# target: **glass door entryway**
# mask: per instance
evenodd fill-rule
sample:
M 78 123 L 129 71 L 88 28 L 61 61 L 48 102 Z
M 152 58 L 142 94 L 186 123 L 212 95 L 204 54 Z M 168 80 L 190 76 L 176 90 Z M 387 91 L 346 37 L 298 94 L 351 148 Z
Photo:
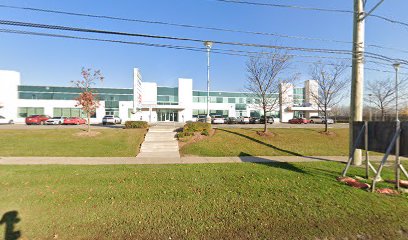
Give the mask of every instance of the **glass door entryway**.
M 159 122 L 178 122 L 178 111 L 174 110 L 157 110 L 157 117 Z

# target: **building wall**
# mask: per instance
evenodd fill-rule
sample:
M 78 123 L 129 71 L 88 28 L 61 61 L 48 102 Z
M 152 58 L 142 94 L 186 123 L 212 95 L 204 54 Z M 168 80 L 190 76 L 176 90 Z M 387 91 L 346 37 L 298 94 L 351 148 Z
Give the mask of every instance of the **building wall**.
M 20 85 L 20 73 L 15 71 L 10 71 L 0 70 L 0 114 L 6 118 L 16 121 L 18 104 L 18 85 Z
M 134 69 L 133 88 L 120 89 L 112 88 L 94 88 L 101 100 L 101 105 L 97 110 L 95 118 L 90 120 L 94 123 L 101 122 L 104 115 L 115 113 L 123 120 L 142 120 L 150 122 L 156 122 L 163 117 L 163 112 L 170 112 L 179 116 L 177 121 L 182 122 L 194 120 L 197 115 L 206 115 L 207 103 L 207 91 L 193 91 L 193 79 L 179 78 L 177 87 L 162 87 L 153 82 L 142 82 L 139 69 Z M 75 108 L 76 103 L 73 99 L 79 95 L 80 89 L 72 87 L 30 86 L 20 85 L 20 73 L 11 71 L 0 71 L 0 114 L 19 122 L 24 122 L 24 118 L 18 116 L 18 107 L 27 107 L 32 108 L 39 107 L 44 108 L 43 113 L 52 116 L 55 108 Z M 228 92 L 210 91 L 209 115 L 222 115 L 226 117 L 253 116 L 260 116 L 264 114 L 258 103 L 256 96 L 250 93 Z M 280 103 L 275 110 L 279 112 L 281 122 L 286 122 L 294 116 L 294 112 L 304 112 L 306 117 L 317 115 L 317 111 L 311 108 L 313 104 L 311 93 L 313 91 L 317 92 L 317 82 L 313 80 L 307 80 L 304 88 L 296 88 L 291 84 L 283 84 L 279 87 L 282 94 L 276 94 Z
M 178 80 L 178 104 L 181 108 L 185 108 L 183 110 L 179 110 L 179 115 L 178 122 L 184 122 L 193 120 L 192 116 L 193 112 L 193 83 L 192 79 L 180 78 Z

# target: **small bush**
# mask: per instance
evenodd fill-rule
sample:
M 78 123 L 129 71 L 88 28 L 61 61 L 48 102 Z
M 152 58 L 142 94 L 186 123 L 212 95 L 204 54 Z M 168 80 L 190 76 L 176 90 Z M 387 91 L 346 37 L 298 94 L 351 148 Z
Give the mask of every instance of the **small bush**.
M 207 123 L 199 122 L 190 122 L 186 124 L 185 125 L 183 131 L 186 132 L 201 132 L 206 129 L 209 132 L 211 129 L 211 124 Z
M 207 123 L 197 122 L 187 122 L 184 126 L 181 132 L 178 133 L 177 136 L 180 139 L 187 136 L 193 136 L 195 132 L 196 133 L 200 133 L 203 135 L 209 136 L 209 132 L 211 131 L 211 124 Z
M 144 121 L 126 121 L 125 123 L 125 127 L 126 129 L 143 128 L 148 128 L 148 123 Z
M 201 133 L 202 135 L 209 136 L 209 133 L 207 129 L 204 129 Z

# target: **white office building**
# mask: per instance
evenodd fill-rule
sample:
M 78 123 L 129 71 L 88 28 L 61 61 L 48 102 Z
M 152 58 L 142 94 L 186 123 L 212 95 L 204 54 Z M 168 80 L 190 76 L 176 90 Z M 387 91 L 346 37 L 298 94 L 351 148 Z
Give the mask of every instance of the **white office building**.
M 134 69 L 133 88 L 94 88 L 100 100 L 100 106 L 92 117 L 92 123 L 102 122 L 103 115 L 115 115 L 124 120 L 141 120 L 149 122 L 180 122 L 193 121 L 200 115 L 206 115 L 207 103 L 207 91 L 194 90 L 192 79 L 178 78 L 178 86 L 159 86 L 154 82 L 143 82 L 139 69 Z M 80 91 L 77 87 L 23 85 L 20 72 L 0 70 L 0 115 L 13 120 L 17 123 L 24 122 L 25 117 L 36 114 L 43 114 L 51 116 L 84 116 L 81 109 L 76 106 L 75 98 L 79 96 Z M 294 117 L 308 117 L 318 114 L 317 106 L 312 102 L 311 92 L 317 91 L 317 82 L 313 80 L 308 80 L 303 87 L 296 87 L 290 84 L 280 86 L 286 90 L 276 94 L 282 101 L 276 109 L 266 114 L 274 117 L 276 121 L 285 122 Z M 264 114 L 258 104 L 259 100 L 252 93 L 217 91 L 211 91 L 209 102 L 210 115 L 219 115 L 225 117 L 235 117 L 244 116 L 259 117 Z

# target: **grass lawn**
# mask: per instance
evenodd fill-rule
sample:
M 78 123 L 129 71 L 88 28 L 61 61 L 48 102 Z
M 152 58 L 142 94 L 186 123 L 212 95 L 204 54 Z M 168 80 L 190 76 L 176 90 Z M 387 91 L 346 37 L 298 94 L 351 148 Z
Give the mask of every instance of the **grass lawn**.
M 214 135 L 208 138 L 198 142 L 185 145 L 181 149 L 181 154 L 186 155 L 213 156 L 281 156 L 294 155 L 317 156 L 333 156 L 337 155 L 342 156 L 348 155 L 348 143 L 349 129 L 329 129 L 336 135 L 324 135 L 319 133 L 323 129 L 310 129 L 306 128 L 300 129 L 277 129 L 268 129 L 276 136 L 268 137 L 259 136 L 256 132 L 260 129 L 217 129 Z
M 0 217 L 7 218 L 14 231 L 20 231 L 24 239 L 110 239 L 301 239 L 358 239 L 395 239 L 406 239 L 408 235 L 408 200 L 406 196 L 385 196 L 351 188 L 336 181 L 335 177 L 340 174 L 344 164 L 329 162 L 321 163 L 287 163 L 259 164 L 251 163 L 229 164 L 163 165 L 68 166 L 49 165 L 45 166 L 1 166 L 0 181 Z M 351 168 L 351 175 L 364 173 L 363 169 Z M 0 226 L 0 236 L 4 236 L 5 223 Z M 392 176 L 390 171 L 383 176 Z M 19 221 L 15 221 L 15 213 Z
M 94 137 L 78 136 L 74 134 L 84 131 L 80 129 L 43 129 L 39 130 L 0 130 L 0 156 L 51 156 L 56 157 L 61 156 L 84 157 L 127 157 L 136 156 L 139 150 L 139 147 L 144 138 L 145 130 L 137 129 L 96 129 L 92 130 L 102 133 Z

